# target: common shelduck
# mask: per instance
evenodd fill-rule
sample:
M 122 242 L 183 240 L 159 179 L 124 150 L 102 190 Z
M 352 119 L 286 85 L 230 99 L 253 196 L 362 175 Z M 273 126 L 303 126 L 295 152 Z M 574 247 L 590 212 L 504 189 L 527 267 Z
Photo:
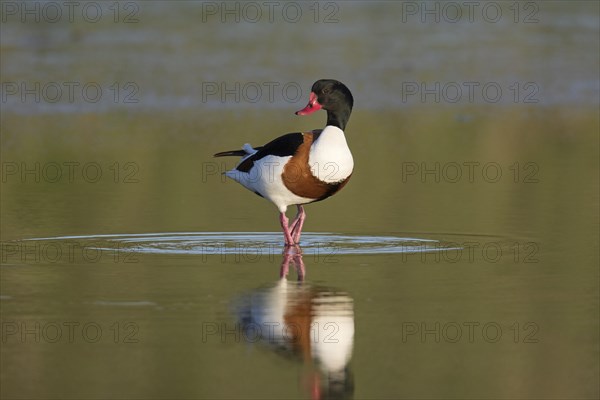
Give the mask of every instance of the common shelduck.
M 245 187 L 275 204 L 280 213 L 280 220 L 286 246 L 298 244 L 306 215 L 302 205 L 326 199 L 342 189 L 352 175 L 354 163 L 352 155 L 345 138 L 344 131 L 353 107 L 353 97 L 349 89 L 340 81 L 329 79 L 321 79 L 313 84 L 307 106 L 301 110 L 297 111 L 295 115 L 308 115 L 321 109 L 328 111 L 326 128 L 305 132 L 289 133 L 279 137 L 263 146 L 254 148 L 249 144 L 245 144 L 242 149 L 217 153 L 214 157 L 229 156 L 241 156 L 242 158 L 236 167 L 225 174 Z M 291 225 L 285 213 L 289 205 L 297 205 L 297 214 Z

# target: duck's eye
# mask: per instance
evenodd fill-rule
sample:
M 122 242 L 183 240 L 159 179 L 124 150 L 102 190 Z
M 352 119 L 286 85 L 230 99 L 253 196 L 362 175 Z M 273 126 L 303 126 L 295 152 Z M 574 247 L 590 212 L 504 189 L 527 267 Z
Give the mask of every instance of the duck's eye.
M 328 88 L 324 88 L 322 91 L 323 94 L 326 94 L 330 93 L 330 89 Z

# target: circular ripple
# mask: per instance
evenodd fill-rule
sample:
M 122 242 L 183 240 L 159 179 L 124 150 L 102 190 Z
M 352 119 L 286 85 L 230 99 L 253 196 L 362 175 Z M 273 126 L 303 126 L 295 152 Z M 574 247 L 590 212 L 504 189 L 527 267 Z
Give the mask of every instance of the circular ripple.
M 161 254 L 203 254 L 248 254 L 268 251 L 274 254 L 281 253 L 283 245 L 282 233 L 277 232 L 184 232 L 180 233 L 121 234 L 109 235 L 67 236 L 47 238 L 29 239 L 30 240 L 76 241 L 79 246 L 104 250 L 120 251 L 132 253 Z M 345 235 L 330 233 L 303 233 L 301 241 L 302 253 L 337 254 L 385 254 L 430 252 L 460 249 L 455 243 L 446 243 L 437 240 L 388 236 Z

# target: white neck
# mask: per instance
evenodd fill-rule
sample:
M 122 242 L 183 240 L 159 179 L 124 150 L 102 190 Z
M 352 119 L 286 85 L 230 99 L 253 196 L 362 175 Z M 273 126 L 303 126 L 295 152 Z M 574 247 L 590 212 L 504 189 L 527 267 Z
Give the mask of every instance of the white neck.
M 345 179 L 352 173 L 353 167 L 353 157 L 348 147 L 344 133 L 340 128 L 333 126 L 326 126 L 311 147 L 309 157 L 309 161 L 313 174 L 322 181 L 329 183 L 338 182 Z

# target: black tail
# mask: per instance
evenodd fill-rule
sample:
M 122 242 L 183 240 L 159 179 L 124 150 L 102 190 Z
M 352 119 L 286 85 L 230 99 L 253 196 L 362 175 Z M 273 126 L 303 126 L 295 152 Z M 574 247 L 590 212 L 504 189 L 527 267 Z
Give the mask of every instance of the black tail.
M 233 151 L 229 151 L 221 152 L 214 154 L 214 157 L 235 156 L 245 156 L 247 153 L 243 150 L 235 150 Z
M 221 152 L 214 154 L 214 157 L 235 156 L 239 156 L 242 157 L 247 155 L 250 154 L 243 150 L 234 150 L 230 151 Z M 254 148 L 255 152 L 261 150 L 264 146 L 261 146 Z

